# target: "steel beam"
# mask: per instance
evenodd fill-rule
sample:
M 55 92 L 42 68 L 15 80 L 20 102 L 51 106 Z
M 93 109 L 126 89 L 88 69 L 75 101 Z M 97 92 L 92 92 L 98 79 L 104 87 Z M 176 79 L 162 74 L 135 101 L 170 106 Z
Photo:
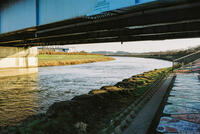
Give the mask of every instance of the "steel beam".
M 60 43 L 73 44 L 92 43 L 107 42 L 127 41 L 150 40 L 154 40 L 180 38 L 184 38 L 199 37 L 200 25 L 200 14 L 196 14 L 200 11 L 200 2 L 196 0 L 170 0 L 171 2 L 156 1 L 156 2 L 135 6 L 131 8 L 120 9 L 120 14 L 112 14 L 111 16 L 103 15 L 98 15 L 87 17 L 81 17 L 57 23 L 53 23 L 48 25 L 44 25 L 21 31 L 17 31 L 13 33 L 9 33 L 0 35 L 0 45 L 16 45 L 23 46 L 48 45 L 54 43 L 58 44 Z M 119 12 L 117 8 L 117 10 L 111 12 Z

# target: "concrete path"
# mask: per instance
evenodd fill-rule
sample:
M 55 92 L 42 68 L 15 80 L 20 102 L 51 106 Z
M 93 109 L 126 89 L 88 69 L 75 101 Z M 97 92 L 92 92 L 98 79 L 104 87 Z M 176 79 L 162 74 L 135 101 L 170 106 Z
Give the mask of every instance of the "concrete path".
M 177 74 L 177 77 L 175 81 L 174 86 L 171 91 L 166 104 L 163 111 L 163 114 L 158 125 L 156 130 L 158 134 L 174 134 L 178 133 L 183 134 L 200 134 L 200 82 L 197 77 L 197 74 Z
M 154 95 L 151 100 L 147 103 L 134 119 L 131 124 L 122 134 L 148 134 L 148 130 L 153 131 L 158 134 L 200 134 L 200 81 L 198 78 L 200 70 L 200 60 L 196 60 L 192 65 L 185 66 L 185 72 L 192 72 L 194 73 L 177 74 L 177 76 L 173 87 L 170 92 L 170 96 L 167 98 L 167 102 L 162 102 L 165 95 L 166 95 L 169 84 L 172 79 L 168 78 L 162 86 Z M 161 102 L 164 107 L 163 112 L 160 106 Z M 157 119 L 159 122 L 155 122 L 151 122 Z M 159 123 L 158 126 L 155 124 Z
M 172 81 L 173 80 L 172 77 L 169 77 L 162 85 L 159 89 L 153 96 L 151 100 L 146 104 L 145 105 L 137 115 L 129 126 L 123 133 L 124 134 L 146 134 L 150 125 L 151 125 L 153 119 L 161 103 L 163 98 L 166 93 L 166 92 Z

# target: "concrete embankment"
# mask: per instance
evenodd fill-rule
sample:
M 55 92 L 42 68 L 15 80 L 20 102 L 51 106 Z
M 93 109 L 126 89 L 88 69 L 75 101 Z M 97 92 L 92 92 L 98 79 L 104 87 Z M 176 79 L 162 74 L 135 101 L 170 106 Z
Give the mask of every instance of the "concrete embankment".
M 168 91 L 173 84 L 175 79 L 175 75 L 174 74 L 170 76 L 167 79 L 162 82 L 158 84 L 157 91 L 152 95 L 150 99 L 142 108 L 137 115 L 129 125 L 123 132 L 123 134 L 148 134 L 150 130 L 148 129 L 152 129 L 152 125 L 154 125 L 155 121 L 155 116 L 156 118 L 159 114 L 161 105 L 163 105 L 162 102 L 162 101 L 164 97 L 168 92 Z M 154 133 L 150 132 L 151 133 L 153 134 Z
M 44 114 L 37 115 L 30 117 L 17 126 L 8 127 L 0 132 L 3 134 L 7 134 L 5 133 L 13 134 L 17 133 L 22 134 L 26 133 L 33 134 L 66 134 L 85 134 L 83 133 L 92 134 L 96 134 L 100 132 L 109 126 L 113 119 L 117 117 L 120 117 L 120 113 L 147 92 L 152 85 L 159 79 L 164 76 L 165 76 L 169 73 L 171 69 L 159 69 L 152 71 L 146 72 L 123 80 L 112 86 L 105 86 L 100 89 L 90 91 L 88 94 L 86 94 L 74 97 L 72 100 L 54 103 L 53 105 L 49 107 L 48 111 Z M 112 131 L 111 129 L 107 131 Z

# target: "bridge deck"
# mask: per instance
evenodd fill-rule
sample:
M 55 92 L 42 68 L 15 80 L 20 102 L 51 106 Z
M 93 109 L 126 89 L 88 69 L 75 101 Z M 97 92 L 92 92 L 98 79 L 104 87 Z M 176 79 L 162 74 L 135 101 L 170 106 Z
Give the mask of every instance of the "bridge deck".
M 91 16 L 84 16 L 64 21 L 30 28 L 14 32 L 4 34 L 0 35 L 0 46 L 28 46 L 51 45 L 74 44 L 92 43 L 111 42 L 139 41 L 142 40 L 155 40 L 170 39 L 183 38 L 200 37 L 200 14 L 197 13 L 200 11 L 200 1 L 196 0 L 168 0 L 166 1 L 156 1 L 126 8 L 118 9 Z

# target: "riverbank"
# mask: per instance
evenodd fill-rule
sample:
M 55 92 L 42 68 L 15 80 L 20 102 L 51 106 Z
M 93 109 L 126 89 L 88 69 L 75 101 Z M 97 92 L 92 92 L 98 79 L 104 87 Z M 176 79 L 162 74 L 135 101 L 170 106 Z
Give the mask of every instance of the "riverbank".
M 169 61 L 173 61 L 174 59 L 170 56 L 163 57 L 159 56 L 145 55 L 105 55 L 108 56 L 123 57 L 130 57 L 143 58 L 151 58 L 156 59 Z
M 40 67 L 49 66 L 53 66 L 70 65 L 81 64 L 88 63 L 99 62 L 103 62 L 108 61 L 115 60 L 114 58 L 106 56 L 100 55 L 89 55 L 91 54 L 85 55 L 77 55 L 79 54 L 73 55 L 58 55 L 52 54 L 54 55 L 45 54 L 42 54 L 38 55 L 38 66 Z
M 183 50 L 185 49 L 173 50 L 164 51 L 156 52 L 151 52 L 137 53 L 137 54 L 125 52 L 122 54 L 116 53 L 106 55 L 108 56 L 116 56 L 129 57 L 133 57 L 148 58 L 161 59 L 165 60 L 172 61 L 190 54 L 195 53 L 199 51 L 200 51 L 200 46 L 195 47 L 190 48 Z M 197 59 L 194 57 L 198 57 L 196 56 L 195 56 L 193 57 L 192 58 L 193 61 Z M 104 53 L 106 54 L 105 51 Z
M 92 134 L 96 134 L 102 130 L 103 128 L 107 127 L 111 120 L 119 114 L 122 110 L 126 108 L 144 93 L 152 83 L 153 83 L 162 75 L 164 75 L 170 71 L 170 69 L 160 69 L 148 72 L 125 79 L 112 86 L 105 86 L 100 89 L 91 91 L 87 94 L 78 96 L 73 98 L 72 100 L 54 103 L 48 110 L 45 114 L 36 115 L 29 118 L 20 125 L 13 127 L 9 127 L 5 130 L 0 133 L 7 133 L 12 134 L 17 132 L 21 134 L 25 133 L 36 134 L 51 134 L 55 133 L 59 134 L 68 133 L 79 134 L 83 133 Z

